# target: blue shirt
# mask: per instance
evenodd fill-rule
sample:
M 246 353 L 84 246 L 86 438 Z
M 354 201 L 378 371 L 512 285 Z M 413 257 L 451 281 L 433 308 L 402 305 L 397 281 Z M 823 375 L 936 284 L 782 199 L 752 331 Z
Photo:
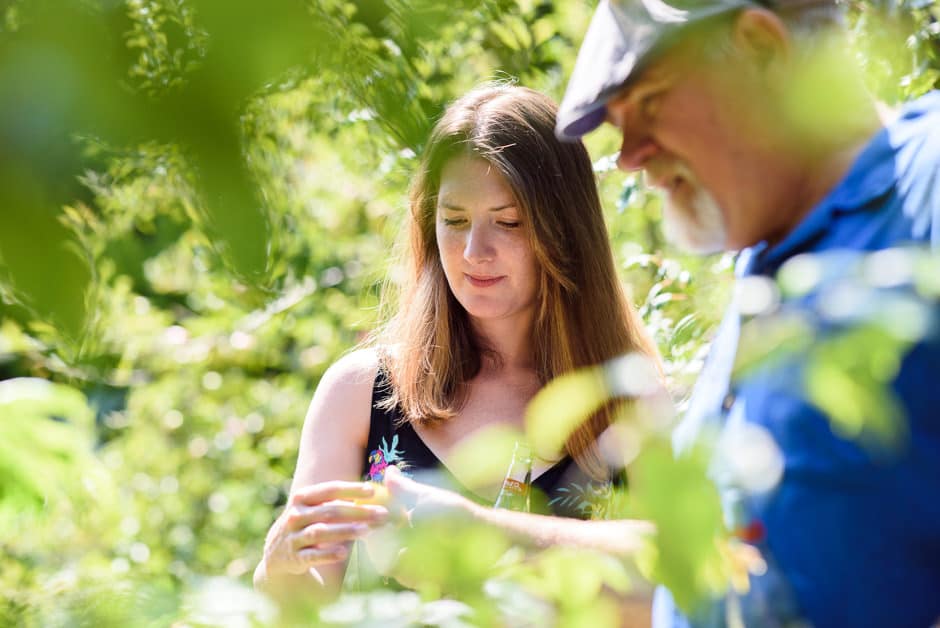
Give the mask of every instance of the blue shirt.
M 746 625 L 785 626 L 802 620 L 820 628 L 850 626 L 929 626 L 940 617 L 940 343 L 935 336 L 922 341 L 906 354 L 891 387 L 907 421 L 908 436 L 897 455 L 881 456 L 853 440 L 834 435 L 829 419 L 799 390 L 805 366 L 797 358 L 780 362 L 734 383 L 731 376 L 742 322 L 733 305 L 721 324 L 683 420 L 673 438 L 680 453 L 710 424 L 726 429 L 737 420 L 760 425 L 772 435 L 783 456 L 784 470 L 780 483 L 766 495 L 745 497 L 722 485 L 726 516 L 736 525 L 759 524 L 763 536 L 755 542 L 769 563 L 767 575 L 752 578 L 751 591 L 739 601 Z M 784 263 L 801 253 L 831 255 L 846 251 L 868 252 L 910 244 L 940 248 L 940 92 L 933 92 L 905 106 L 899 118 L 872 138 L 841 183 L 824 198 L 784 240 L 771 248 L 762 244 L 741 253 L 736 272 L 739 277 L 774 276 Z M 676 610 L 667 590 L 659 589 L 653 604 L 654 627 L 719 626 L 726 624 L 726 606 L 718 602 L 689 621 Z M 812 308 L 817 294 L 809 293 L 797 307 Z

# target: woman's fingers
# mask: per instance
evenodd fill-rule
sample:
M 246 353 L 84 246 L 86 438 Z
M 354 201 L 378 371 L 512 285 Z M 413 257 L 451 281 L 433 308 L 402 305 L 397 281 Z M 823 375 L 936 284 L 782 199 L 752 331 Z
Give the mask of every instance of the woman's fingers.
M 291 495 L 290 505 L 298 505 L 314 506 L 321 503 L 336 500 L 343 500 L 368 499 L 374 495 L 374 485 L 369 482 L 353 482 L 334 480 L 309 485 L 299 489 Z
M 334 545 L 321 548 L 317 547 L 306 548 L 299 550 L 297 554 L 298 558 L 305 566 L 310 567 L 320 564 L 336 562 L 343 560 L 348 556 L 348 549 L 343 545 Z
M 385 522 L 388 512 L 383 506 L 369 505 L 359 505 L 346 502 L 331 502 L 310 508 L 316 520 L 326 522 L 360 522 L 380 524 Z
M 344 560 L 348 555 L 348 543 L 363 536 L 372 530 L 371 525 L 364 523 L 342 523 L 330 524 L 319 522 L 310 525 L 298 532 L 292 535 L 291 544 L 295 549 L 295 556 L 300 563 L 307 567 Z
M 359 505 L 348 502 L 331 502 L 314 506 L 291 506 L 285 514 L 285 522 L 288 530 L 295 532 L 315 523 L 363 523 L 371 525 L 380 525 L 385 522 L 388 516 L 388 512 L 384 507 L 371 505 Z
M 372 529 L 370 525 L 363 523 L 345 523 L 337 524 L 315 523 L 294 534 L 292 540 L 294 547 L 300 550 L 315 546 L 336 544 L 354 540 L 366 534 Z
M 289 569 L 302 571 L 318 564 L 334 563 L 345 559 L 348 555 L 347 543 L 363 536 L 373 528 L 384 523 L 388 517 L 388 510 L 381 506 L 353 503 L 354 499 L 369 499 L 375 494 L 372 484 L 356 482 L 330 481 L 307 486 L 292 495 L 287 509 L 282 516 L 281 539 L 280 544 L 284 565 L 291 565 Z
M 388 494 L 385 505 L 389 512 L 389 518 L 396 523 L 410 523 L 409 511 L 415 507 L 420 497 L 420 491 L 416 491 L 414 487 L 422 486 L 403 475 L 397 467 L 390 465 L 386 470 L 384 487 Z

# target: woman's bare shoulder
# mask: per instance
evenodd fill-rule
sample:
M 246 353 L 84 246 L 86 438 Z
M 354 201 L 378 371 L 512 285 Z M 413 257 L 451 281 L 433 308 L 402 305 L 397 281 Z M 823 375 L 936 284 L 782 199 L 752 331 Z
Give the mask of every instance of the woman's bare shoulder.
M 345 451 L 347 443 L 350 448 L 364 448 L 369 433 L 373 388 L 379 366 L 378 352 L 373 349 L 363 349 L 346 354 L 329 367 L 322 377 L 316 389 L 306 417 L 302 444 L 314 451 L 320 451 L 320 457 L 330 454 L 322 449 L 323 444 L 329 444 L 328 449 Z M 301 462 L 305 458 L 302 445 Z
M 329 367 L 321 379 L 315 396 L 324 396 L 329 398 L 331 404 L 338 404 L 343 407 L 363 407 L 362 401 L 370 402 L 373 387 L 378 371 L 380 361 L 378 351 L 372 347 L 351 352 L 343 356 Z

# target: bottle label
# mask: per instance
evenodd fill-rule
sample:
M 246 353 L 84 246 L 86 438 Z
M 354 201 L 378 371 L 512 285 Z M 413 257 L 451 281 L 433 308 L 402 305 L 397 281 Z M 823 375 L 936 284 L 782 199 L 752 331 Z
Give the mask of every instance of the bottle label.
M 511 478 L 505 478 L 503 485 L 503 491 L 509 493 L 516 495 L 524 495 L 527 491 L 527 486 L 524 482 Z

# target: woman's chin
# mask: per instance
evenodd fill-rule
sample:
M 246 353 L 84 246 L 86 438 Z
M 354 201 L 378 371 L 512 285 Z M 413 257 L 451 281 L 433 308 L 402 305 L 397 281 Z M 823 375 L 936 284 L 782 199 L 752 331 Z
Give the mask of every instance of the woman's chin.
M 506 318 L 510 313 L 505 311 L 501 311 L 493 308 L 465 308 L 470 318 L 479 321 L 487 321 L 500 320 Z
M 504 321 L 515 319 L 523 320 L 524 319 L 531 319 L 532 308 L 482 307 L 465 308 L 471 319 L 481 323 Z

